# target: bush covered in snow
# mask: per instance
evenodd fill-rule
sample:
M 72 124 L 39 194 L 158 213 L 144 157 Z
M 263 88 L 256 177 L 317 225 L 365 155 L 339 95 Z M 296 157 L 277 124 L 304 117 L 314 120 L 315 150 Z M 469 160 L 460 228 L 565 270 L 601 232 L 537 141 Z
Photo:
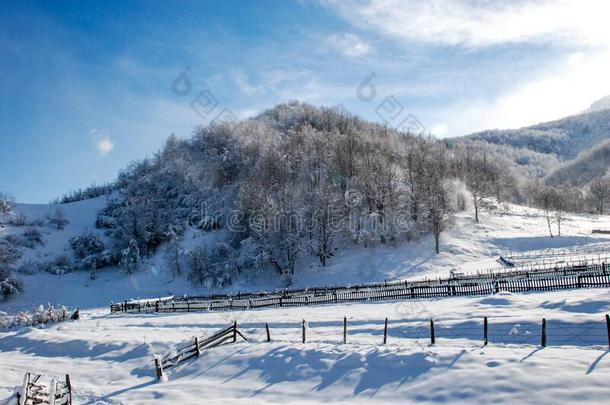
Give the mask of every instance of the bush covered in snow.
M 23 282 L 18 278 L 14 276 L 10 270 L 6 267 L 0 267 L 0 301 L 4 300 L 23 291 Z
M 17 273 L 27 275 L 32 275 L 37 273 L 41 271 L 41 264 L 33 260 L 29 259 L 30 260 L 25 260 L 20 263 L 15 270 Z
M 66 225 L 69 224 L 69 220 L 66 217 L 65 213 L 62 208 L 57 208 L 54 213 L 54 214 L 49 216 L 48 219 L 50 225 L 54 226 L 58 230 L 63 230 Z
M 70 261 L 69 257 L 65 254 L 60 254 L 50 261 L 40 265 L 41 270 L 49 273 L 59 275 L 67 273 L 74 269 L 73 263 Z
M 235 261 L 230 259 L 234 256 L 232 250 L 228 245 L 220 243 L 216 245 L 208 251 L 207 247 L 200 247 L 195 249 L 189 253 L 190 271 L 188 275 L 189 280 L 195 285 L 209 288 L 223 287 L 231 283 L 237 274 L 237 270 Z
M 33 226 L 29 226 L 23 233 L 23 237 L 26 242 L 28 247 L 32 248 L 38 245 L 44 245 L 44 241 L 41 232 L 37 228 Z
M 0 266 L 4 265 L 8 265 L 13 263 L 21 257 L 22 253 L 11 241 L 11 237 L 6 239 L 0 239 Z
M 28 219 L 26 215 L 21 213 L 15 215 L 13 215 L 9 217 L 8 223 L 13 226 L 20 227 L 20 226 L 24 226 L 28 223 Z
M 30 311 L 22 311 L 15 315 L 0 314 L 0 329 L 7 329 L 22 326 L 35 326 L 64 321 L 69 318 L 68 308 L 62 307 L 56 308 L 50 305 L 46 306 L 47 307 L 41 305 Z
M 0 214 L 7 214 L 11 211 L 14 200 L 12 197 L 7 194 L 3 192 L 0 192 Z
M 7 235 L 6 239 L 12 246 L 17 247 L 34 248 L 38 245 L 44 245 L 43 237 L 40 231 L 36 228 L 30 226 L 24 231 L 22 235 L 12 234 Z
M 85 200 L 95 198 L 104 195 L 108 195 L 114 190 L 114 185 L 110 183 L 107 184 L 99 185 L 94 184 L 84 189 L 80 189 L 67 193 L 56 199 L 51 204 L 62 204 Z
M 104 244 L 99 236 L 92 233 L 87 233 L 82 235 L 74 237 L 70 239 L 70 244 L 75 254 L 76 258 L 81 259 L 85 258 L 92 255 L 96 255 L 101 253 L 105 251 L 105 247 Z

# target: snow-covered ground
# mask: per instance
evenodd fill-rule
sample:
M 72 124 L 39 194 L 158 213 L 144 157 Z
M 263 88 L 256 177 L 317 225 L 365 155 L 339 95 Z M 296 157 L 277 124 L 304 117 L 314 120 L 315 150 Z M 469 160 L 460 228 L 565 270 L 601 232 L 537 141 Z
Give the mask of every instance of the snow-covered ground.
M 210 292 L 190 286 L 184 278 L 173 278 L 164 269 L 163 250 L 146 262 L 144 271 L 128 278 L 117 269 L 103 269 L 93 281 L 85 273 L 21 275 L 27 288 L 23 294 L 0 305 L 0 311 L 13 312 L 39 304 L 81 306 L 83 320 L 40 327 L 23 327 L 0 333 L 0 399 L 9 399 L 26 370 L 60 377 L 69 372 L 74 386 L 76 404 L 147 404 L 153 402 L 191 404 L 210 403 L 323 403 L 352 402 L 405 403 L 479 403 L 492 401 L 502 403 L 601 403 L 608 400 L 610 364 L 604 315 L 610 311 L 610 291 L 601 289 L 515 295 L 501 292 L 495 296 L 262 310 L 239 313 L 208 313 L 112 316 L 107 313 L 110 300 Z M 591 235 L 593 228 L 610 228 L 610 216 L 568 215 L 560 237 L 550 238 L 543 215 L 535 209 L 511 205 L 508 211 L 483 212 L 479 225 L 474 223 L 470 212 L 459 213 L 453 227 L 442 235 L 441 254 L 434 256 L 431 238 L 393 245 L 350 248 L 333 257 L 325 269 L 309 259 L 300 264 L 293 283 L 295 287 L 358 283 L 403 278 L 415 279 L 448 275 L 451 270 L 468 273 L 499 267 L 498 255 L 519 251 L 600 246 L 610 242 L 609 235 Z M 152 355 L 165 353 L 195 336 L 206 336 L 236 320 L 250 341 L 218 348 L 169 372 L 167 382 L 156 383 Z M 46 246 L 26 251 L 23 260 L 50 258 L 61 252 L 69 254 L 68 241 L 73 236 L 94 230 L 95 212 L 105 204 L 102 198 L 63 206 L 70 223 L 64 231 L 43 227 Z M 243 279 L 229 289 L 234 291 L 271 290 L 281 286 L 274 279 L 262 277 L 255 281 Z M 34 218 L 54 213 L 54 206 L 16 206 L 16 210 Z M 541 318 L 547 318 L 549 347 L 540 349 Z M 489 317 L 489 346 L 482 347 L 482 317 Z M 348 344 L 342 345 L 342 316 L 348 318 Z M 308 320 L 307 344 L 301 344 L 301 320 Z M 430 346 L 429 321 L 435 319 L 436 345 Z M 383 322 L 388 317 L 388 345 L 382 345 Z M 272 343 L 265 343 L 264 325 L 270 324 Z M 187 234 L 186 246 L 198 243 L 197 235 Z M 0 236 L 21 230 L 7 225 Z
M 561 237 L 550 238 L 542 211 L 511 204 L 508 210 L 483 211 L 480 224 L 474 223 L 472 212 L 459 213 L 453 226 L 441 236 L 441 254 L 434 255 L 432 238 L 427 237 L 411 242 L 400 241 L 394 244 L 370 246 L 366 248 L 356 246 L 342 250 L 323 267 L 313 258 L 303 260 L 296 270 L 293 286 L 297 288 L 314 286 L 337 285 L 400 279 L 418 279 L 427 277 L 448 276 L 451 270 L 466 273 L 501 267 L 497 260 L 499 255 L 511 252 L 605 244 L 610 242 L 610 235 L 597 235 L 590 232 L 596 228 L 610 228 L 610 216 L 599 216 L 570 214 L 563 225 Z M 0 310 L 11 313 L 40 304 L 64 305 L 89 309 L 108 306 L 110 301 L 184 294 L 207 294 L 213 291 L 192 287 L 184 277 L 175 278 L 166 271 L 164 251 L 162 247 L 155 256 L 146 260 L 142 272 L 129 277 L 116 268 L 99 270 L 97 280 L 90 280 L 87 272 L 74 272 L 62 275 L 47 274 L 21 275 L 26 287 L 25 292 L 20 296 L 0 304 Z M 94 228 L 96 212 L 105 205 L 105 197 L 68 204 L 61 206 L 70 222 L 62 232 L 48 226 L 42 227 L 46 245 L 25 250 L 22 260 L 48 260 L 62 253 L 71 255 L 68 240 L 87 231 L 102 233 Z M 225 290 L 238 292 L 272 290 L 283 286 L 274 274 L 263 275 L 254 279 L 246 276 Z M 54 213 L 55 207 L 47 205 L 16 205 L 15 213 L 25 213 L 30 220 Z M 183 243 L 184 247 L 193 247 L 198 243 L 214 237 L 211 232 L 203 236 L 188 232 Z M 0 238 L 11 232 L 16 233 L 22 232 L 21 228 L 8 226 L 0 232 Z
M 0 334 L 0 398 L 7 398 L 21 381 L 24 370 L 59 376 L 69 372 L 75 391 L 75 404 L 148 404 L 153 402 L 190 404 L 211 403 L 405 403 L 600 403 L 608 401 L 610 370 L 604 316 L 610 309 L 610 290 L 580 290 L 575 291 L 517 295 L 502 293 L 491 297 L 459 298 L 425 301 L 394 302 L 266 310 L 235 313 L 202 313 L 134 316 L 110 316 L 105 309 L 86 311 L 80 321 L 52 325 L 42 329 L 24 328 Z M 169 370 L 167 382 L 156 382 L 152 355 L 165 353 L 195 336 L 206 336 L 235 320 L 250 341 L 212 349 L 199 358 Z M 547 318 L 549 346 L 543 349 L 537 346 L 542 317 Z M 482 319 L 488 315 L 491 343 L 485 348 L 482 343 Z M 436 346 L 429 345 L 429 318 L 436 322 Z M 342 316 L 348 319 L 348 344 L 342 345 Z M 307 343 L 301 344 L 301 319 L 308 321 Z M 388 318 L 388 345 L 382 346 L 384 317 Z M 265 343 L 264 322 L 270 324 L 272 343 Z

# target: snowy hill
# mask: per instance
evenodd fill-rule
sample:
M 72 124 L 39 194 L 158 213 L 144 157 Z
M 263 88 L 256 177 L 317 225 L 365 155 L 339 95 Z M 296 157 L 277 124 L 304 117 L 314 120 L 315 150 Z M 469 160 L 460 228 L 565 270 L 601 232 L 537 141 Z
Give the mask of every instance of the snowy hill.
M 590 235 L 593 228 L 608 228 L 607 217 L 563 212 L 588 209 L 581 194 L 550 190 L 554 200 L 561 204 L 562 238 L 550 238 L 548 211 L 511 204 L 524 201 L 535 205 L 546 199 L 545 189 L 536 183 L 530 188 L 497 157 L 507 151 L 507 145 L 497 145 L 494 156 L 484 155 L 474 139 L 470 149 L 450 148 L 441 141 L 400 133 L 384 126 L 363 121 L 338 108 L 319 108 L 296 102 L 276 106 L 257 117 L 232 126 L 228 124 L 199 128 L 191 139 L 169 138 L 164 148 L 152 158 L 133 163 L 112 184 L 67 196 L 63 205 L 13 205 L 9 212 L 0 214 L 0 299 L 0 311 L 13 312 L 40 304 L 64 305 L 97 308 L 125 299 L 186 294 L 207 294 L 224 291 L 253 291 L 357 283 L 441 275 L 497 266 L 496 258 L 508 249 L 525 250 L 599 243 L 607 239 Z M 544 172 L 557 161 L 540 158 L 547 154 L 529 151 L 527 163 L 536 162 Z M 520 173 L 528 180 L 541 174 Z M 588 117 L 603 117 L 605 113 L 592 113 Z M 521 153 L 510 156 L 518 160 L 526 156 Z M 480 209 L 480 224 L 473 220 Z M 101 195 L 95 198 L 80 200 L 88 195 Z
M 5 237 L 10 234 L 18 235 L 30 227 L 34 227 L 40 230 L 42 234 L 42 243 L 37 245 L 35 249 L 23 249 L 22 262 L 30 260 L 50 260 L 62 254 L 72 255 L 72 251 L 69 247 L 69 240 L 73 237 L 89 232 L 93 232 L 103 237 L 103 233 L 96 229 L 95 224 L 97 213 L 108 204 L 106 197 L 98 197 L 98 198 L 60 205 L 42 204 L 15 204 L 11 214 L 4 217 L 4 228 L 0 230 L 0 237 Z M 64 225 L 62 231 L 53 225 L 48 223 L 47 218 L 52 217 L 58 208 L 62 210 L 68 222 Z
M 497 257 L 510 251 L 521 251 L 578 246 L 600 246 L 610 242 L 610 236 L 590 234 L 593 228 L 610 229 L 610 216 L 569 215 L 563 226 L 563 237 L 549 237 L 544 213 L 539 210 L 510 204 L 506 209 L 500 208 L 483 212 L 479 224 L 474 223 L 471 211 L 460 213 L 456 218 L 454 226 L 443 235 L 443 251 L 436 256 L 433 250 L 434 238 L 427 236 L 409 243 L 401 242 L 385 245 L 376 243 L 366 247 L 354 246 L 339 253 L 324 268 L 315 259 L 305 260 L 299 263 L 293 283 L 295 288 L 331 285 L 339 285 L 400 279 L 419 279 L 427 277 L 446 276 L 453 270 L 465 273 L 500 267 Z M 140 272 L 129 276 L 117 266 L 99 270 L 95 280 L 91 280 L 87 270 L 73 270 L 64 274 L 54 274 L 41 270 L 33 274 L 17 273 L 24 281 L 25 288 L 22 293 L 0 304 L 0 311 L 12 313 L 40 304 L 67 305 L 72 308 L 79 306 L 85 309 L 107 307 L 111 301 L 172 295 L 271 290 L 284 287 L 273 274 L 261 274 L 256 277 L 242 277 L 229 287 L 209 289 L 192 285 L 185 275 L 175 276 L 167 266 L 165 249 L 161 249 L 154 255 L 146 259 Z M 104 206 L 105 196 L 95 199 L 63 205 L 67 218 L 71 221 L 62 232 L 45 225 L 41 227 L 46 245 L 26 250 L 16 267 L 33 258 L 52 261 L 58 252 L 68 255 L 74 254 L 69 246 L 70 238 L 94 227 L 96 212 Z M 56 206 L 32 205 L 17 205 L 14 215 L 26 212 L 31 219 L 54 212 Z M 214 237 L 215 232 L 189 232 L 180 244 L 186 249 Z M 8 226 L 3 232 L 20 233 L 20 227 Z
M 606 140 L 610 137 L 610 110 L 603 110 L 581 114 L 546 123 L 539 124 L 524 128 L 512 130 L 489 130 L 467 136 L 468 139 L 489 142 L 487 143 L 507 145 L 517 148 L 522 148 L 545 154 L 555 155 L 562 160 L 572 160 L 581 152 L 593 147 Z
M 45 205 L 10 204 L 0 216 L 0 288 L 8 293 L 0 303 L 0 311 L 12 314 L 40 305 L 80 307 L 82 319 L 50 325 L 18 326 L 0 332 L 0 401 L 9 401 L 25 370 L 56 376 L 69 373 L 73 382 L 75 403 L 97 404 L 200 403 L 202 397 L 213 403 L 317 403 L 352 402 L 407 403 L 480 402 L 541 403 L 549 398 L 566 403 L 604 402 L 610 367 L 605 358 L 607 341 L 605 315 L 610 309 L 610 294 L 602 289 L 515 295 L 501 291 L 493 296 L 226 312 L 205 312 L 191 314 L 109 315 L 109 302 L 174 295 L 269 291 L 286 288 L 286 276 L 294 288 L 445 277 L 453 273 L 474 273 L 501 267 L 498 256 L 528 251 L 521 266 L 602 260 L 610 255 L 610 235 L 592 234 L 592 229 L 610 229 L 610 216 L 567 212 L 566 204 L 538 209 L 509 202 L 545 196 L 543 184 L 527 191 L 499 159 L 486 157 L 430 139 L 412 137 L 354 118 L 337 109 L 319 109 L 295 103 L 282 105 L 236 127 L 204 127 L 190 140 L 169 139 L 166 147 L 154 158 L 133 164 L 97 198 L 81 200 L 82 192 L 65 204 Z M 189 361 L 167 373 L 167 381 L 156 382 L 153 355 L 173 352 L 194 337 L 205 338 L 236 320 L 249 341 L 206 350 L 198 360 Z M 538 176 L 561 159 L 544 159 L 546 153 L 531 151 L 510 156 L 538 164 Z M 548 322 L 548 348 L 541 348 L 541 318 Z M 482 346 L 483 318 L 490 320 L 489 346 Z M 472 139 L 486 144 L 499 156 L 510 147 Z M 551 196 L 557 201 L 573 204 L 578 198 L 562 200 L 569 189 Z M 342 316 L 347 317 L 347 343 L 342 345 Z M 436 322 L 436 342 L 431 344 L 430 319 Z M 381 344 L 386 317 L 389 344 Z M 271 343 L 266 342 L 265 323 L 271 328 Z M 303 324 L 307 330 L 306 343 L 300 343 Z
M 610 165 L 610 139 L 595 147 L 583 152 L 575 159 L 564 163 L 560 165 L 547 176 L 547 181 L 552 184 L 567 184 L 571 186 L 582 186 L 587 184 L 596 178 L 607 176 Z
M 591 106 L 586 112 L 593 112 L 605 110 L 610 109 L 610 95 L 608 95 L 594 102 Z

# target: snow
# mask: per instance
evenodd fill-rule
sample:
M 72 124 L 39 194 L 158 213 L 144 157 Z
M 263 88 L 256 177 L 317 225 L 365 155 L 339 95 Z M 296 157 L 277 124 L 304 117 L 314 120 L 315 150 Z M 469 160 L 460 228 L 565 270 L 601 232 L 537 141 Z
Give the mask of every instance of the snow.
M 425 301 L 376 303 L 300 308 L 286 308 L 235 313 L 204 313 L 132 316 L 110 316 L 105 309 L 86 311 L 80 321 L 57 324 L 43 328 L 25 328 L 3 333 L 0 338 L 0 398 L 10 397 L 14 387 L 21 383 L 23 370 L 58 376 L 69 372 L 74 387 L 75 403 L 94 404 L 145 404 L 157 400 L 163 403 L 198 404 L 204 397 L 208 403 L 361 403 L 482 403 L 492 401 L 500 403 L 548 403 L 550 398 L 560 403 L 600 403 L 606 400 L 610 369 L 605 332 L 604 314 L 610 310 L 610 290 L 579 290 L 575 291 L 518 295 L 503 293 L 491 297 L 457 298 Z M 152 355 L 168 353 L 195 336 L 208 336 L 231 323 L 234 318 L 250 342 L 232 344 L 207 351 L 198 359 L 187 362 L 167 372 L 167 381 L 156 382 Z M 519 331 L 516 336 L 532 336 L 538 340 L 541 317 L 547 317 L 549 347 L 520 343 L 511 330 Z M 494 325 L 504 325 L 488 346 L 482 346 L 482 316 L 488 316 L 492 332 Z M 578 326 L 591 323 L 597 325 L 599 334 L 589 333 L 597 342 L 583 342 Z M 429 345 L 428 318 L 436 320 L 437 340 L 434 346 Z M 348 319 L 348 344 L 342 345 L 342 316 Z M 301 344 L 301 319 L 308 320 L 307 343 Z M 382 346 L 384 317 L 388 317 L 388 345 Z M 265 343 L 264 322 L 270 324 L 272 343 Z M 566 328 L 575 331 L 560 342 L 554 340 Z
M 99 197 L 94 199 L 59 205 L 41 204 L 15 204 L 12 215 L 22 214 L 26 216 L 28 221 L 43 219 L 54 214 L 57 208 L 61 208 L 64 212 L 69 222 L 63 230 L 58 230 L 54 227 L 50 225 L 46 225 L 40 228 L 46 244 L 38 247 L 34 250 L 26 250 L 22 261 L 29 259 L 35 259 L 40 260 L 45 259 L 49 260 L 57 256 L 61 253 L 72 254 L 68 243 L 71 238 L 75 236 L 80 235 L 87 231 L 96 232 L 95 226 L 95 222 L 98 211 L 105 207 L 107 201 L 105 197 Z M 19 234 L 23 231 L 24 227 L 17 227 L 6 224 L 4 229 L 0 229 L 0 237 L 13 233 Z M 104 233 L 97 232 L 100 236 Z
M 502 267 L 497 260 L 500 255 L 552 248 L 571 248 L 577 260 L 597 257 L 591 250 L 610 244 L 610 235 L 591 234 L 593 228 L 610 228 L 610 216 L 597 216 L 571 213 L 562 227 L 562 237 L 550 238 L 542 211 L 517 205 L 508 205 L 508 210 L 499 209 L 482 212 L 480 224 L 474 223 L 471 212 L 458 213 L 454 226 L 441 235 L 441 254 L 435 255 L 433 251 L 433 239 L 429 237 L 407 243 L 403 241 L 392 244 L 345 248 L 329 260 L 327 267 L 322 267 L 315 258 L 304 259 L 296 270 L 293 283 L 294 288 L 335 285 L 345 285 L 401 279 L 420 279 L 428 277 L 447 277 L 451 271 L 469 273 Z M 41 304 L 86 309 L 108 307 L 111 301 L 118 302 L 131 299 L 141 299 L 190 294 L 205 295 L 218 292 L 272 291 L 284 286 L 274 274 L 245 275 L 230 287 L 220 290 L 211 290 L 193 287 L 184 277 L 174 277 L 165 270 L 165 253 L 162 247 L 155 256 L 144 261 L 143 271 L 129 277 L 116 268 L 99 269 L 97 280 L 90 280 L 88 273 L 78 271 L 61 275 L 46 274 L 22 275 L 26 288 L 22 295 L 0 304 L 0 311 L 12 313 Z M 95 231 L 95 213 L 105 205 L 105 196 L 96 199 L 61 205 L 70 223 L 63 232 L 45 226 L 45 246 L 26 251 L 21 262 L 30 258 L 53 258 L 59 252 L 70 253 L 69 239 L 86 231 Z M 41 205 L 18 205 L 14 211 L 26 213 L 31 219 L 53 213 L 56 207 Z M 203 242 L 214 240 L 214 231 L 199 236 L 190 230 L 182 242 L 184 248 L 192 248 Z M 586 255 L 579 254 L 577 249 L 589 250 Z M 14 228 L 8 227 L 3 232 L 16 232 Z M 566 255 L 560 260 L 570 260 Z
M 99 270 L 97 280 L 90 280 L 87 273 L 21 275 L 27 288 L 23 294 L 0 305 L 0 311 L 13 312 L 46 303 L 81 308 L 81 320 L 36 327 L 23 327 L 0 332 L 0 401 L 9 399 L 27 371 L 58 377 L 69 373 L 74 387 L 74 403 L 93 404 L 203 403 L 243 404 L 248 403 L 488 403 L 600 403 L 607 400 L 610 365 L 604 315 L 610 311 L 610 291 L 603 289 L 524 294 L 500 293 L 492 296 L 274 309 L 239 312 L 110 316 L 108 305 L 112 301 L 213 292 L 192 287 L 183 277 L 173 277 L 164 270 L 163 250 L 145 262 L 144 271 L 128 277 L 115 268 Z M 597 248 L 608 246 L 610 235 L 590 234 L 593 228 L 610 228 L 610 216 L 569 215 L 562 229 L 563 237 L 550 238 L 541 211 L 509 204 L 508 209 L 482 212 L 480 224 L 474 223 L 471 212 L 459 213 L 452 228 L 441 236 L 441 254 L 433 255 L 433 241 L 428 236 L 413 242 L 350 248 L 331 258 L 325 269 L 312 259 L 298 264 L 293 287 L 349 284 L 397 279 L 448 276 L 451 270 L 467 273 L 500 267 L 498 256 L 536 250 L 532 255 L 538 261 L 549 248 L 562 249 L 565 258 L 594 258 Z M 250 341 L 216 348 L 168 372 L 166 381 L 156 382 L 152 356 L 168 353 L 197 336 L 206 337 L 236 321 Z M 24 259 L 52 257 L 62 251 L 71 237 L 94 229 L 95 213 L 105 202 L 103 198 L 63 205 L 70 223 L 63 232 L 45 227 L 46 246 L 27 251 Z M 282 285 L 262 274 L 258 279 L 244 278 L 225 291 L 274 290 Z M 18 205 L 15 210 L 33 218 L 53 213 L 56 207 Z M 542 317 L 547 318 L 548 348 L 539 348 Z M 483 317 L 489 317 L 489 346 L 482 346 Z M 435 319 L 436 345 L 430 345 L 429 319 Z M 191 231 L 182 245 L 195 246 L 199 237 Z M 307 343 L 301 344 L 301 320 L 307 320 Z M 343 316 L 348 323 L 348 344 L 342 344 Z M 384 318 L 388 318 L 388 345 L 382 345 Z M 266 343 L 264 323 L 270 323 L 272 343 Z M 0 232 L 20 232 L 11 226 Z

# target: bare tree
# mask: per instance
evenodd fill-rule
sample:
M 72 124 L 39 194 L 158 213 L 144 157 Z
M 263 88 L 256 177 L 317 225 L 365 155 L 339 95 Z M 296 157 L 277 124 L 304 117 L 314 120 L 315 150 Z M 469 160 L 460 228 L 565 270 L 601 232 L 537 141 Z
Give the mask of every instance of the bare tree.
M 490 162 L 485 155 L 481 156 L 474 154 L 468 149 L 456 151 L 456 157 L 457 175 L 463 179 L 472 196 L 473 207 L 475 212 L 475 222 L 479 223 L 479 213 L 485 206 L 486 200 L 499 194 L 498 187 L 500 175 L 497 166 Z
M 444 183 L 447 169 L 446 165 L 445 150 L 437 144 L 428 159 L 426 159 L 423 171 L 425 182 L 425 192 L 424 196 L 427 209 L 427 218 L 429 226 L 435 240 L 435 252 L 437 255 L 440 251 L 440 238 L 441 234 L 446 228 L 449 218 L 449 207 L 446 189 Z
M 589 189 L 589 195 L 592 202 L 598 214 L 603 214 L 606 206 L 610 198 L 610 179 L 598 178 L 590 182 Z
M 557 228 L 558 236 L 561 236 L 561 226 L 566 218 L 566 213 L 568 209 L 568 204 L 570 196 L 568 190 L 561 190 L 553 189 L 552 193 L 553 195 L 553 199 L 552 201 L 555 212 L 555 221 Z
M 310 248 L 311 252 L 319 259 L 321 264 L 325 267 L 328 259 L 333 256 L 335 249 L 335 244 L 341 223 L 341 200 L 338 193 L 328 184 L 317 189 L 308 196 L 306 208 L 306 224 L 311 243 Z
M 535 198 L 536 205 L 541 208 L 544 212 L 547 225 L 550 237 L 553 238 L 552 225 L 556 220 L 556 215 L 554 211 L 557 205 L 557 194 L 555 189 L 539 184 L 539 189 L 537 190 L 537 194 Z
M 69 221 L 66 217 L 64 212 L 62 208 L 57 208 L 52 216 L 49 217 L 49 223 L 55 225 L 57 228 L 57 230 L 63 230 L 65 226 L 69 223 Z
M 6 193 L 0 192 L 0 213 L 5 214 L 9 213 L 11 211 L 13 203 L 14 203 L 14 199 Z
M 360 175 L 357 179 L 358 190 L 363 194 L 365 202 L 368 207 L 369 212 L 376 216 L 378 223 L 378 230 L 381 243 L 385 243 L 389 232 L 391 233 L 389 217 L 397 207 L 399 192 L 398 188 L 400 180 L 398 166 L 394 159 L 382 157 L 379 151 L 371 150 L 365 155 Z

